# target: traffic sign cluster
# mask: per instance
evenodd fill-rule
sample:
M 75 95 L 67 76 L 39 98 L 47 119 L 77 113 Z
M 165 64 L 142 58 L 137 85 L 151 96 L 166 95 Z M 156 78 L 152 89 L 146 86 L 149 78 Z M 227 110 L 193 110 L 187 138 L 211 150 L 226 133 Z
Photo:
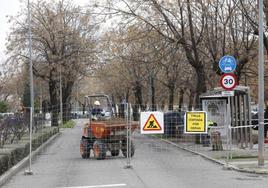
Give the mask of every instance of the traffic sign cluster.
M 230 91 L 234 89 L 236 87 L 237 83 L 237 79 L 235 75 L 231 72 L 234 72 L 236 68 L 236 61 L 234 57 L 228 55 L 223 57 L 222 57 L 219 62 L 219 66 L 220 70 L 224 73 L 221 77 L 220 81 L 220 85 L 221 85 L 223 89 Z

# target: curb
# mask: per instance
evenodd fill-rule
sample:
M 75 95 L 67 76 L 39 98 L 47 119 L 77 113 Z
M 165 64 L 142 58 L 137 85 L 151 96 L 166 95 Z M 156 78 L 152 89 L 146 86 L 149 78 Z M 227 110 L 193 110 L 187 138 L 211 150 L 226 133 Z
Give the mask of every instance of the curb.
M 192 153 L 196 155 L 198 155 L 204 158 L 214 162 L 215 163 L 216 163 L 223 166 L 226 165 L 224 162 L 217 160 L 206 155 L 199 152 L 194 151 L 190 149 L 185 148 L 180 146 L 175 143 L 165 139 L 161 138 L 161 140 L 174 146 L 182 150 Z
M 165 139 L 161 138 L 161 140 L 174 146 L 180 149 L 200 156 L 207 160 L 209 160 L 213 162 L 222 166 L 226 170 L 233 170 L 246 173 L 259 174 L 263 174 L 267 175 L 268 173 L 268 172 L 255 170 L 253 169 L 247 169 L 249 168 L 243 169 L 239 168 L 233 165 L 227 164 L 226 163 L 213 158 L 202 153 L 194 151 L 193 150 L 182 147 L 175 143 Z
M 10 169 L 0 176 L 0 188 L 3 185 L 13 176 L 20 170 L 24 167 L 25 167 L 29 159 L 29 155 L 27 156 L 14 166 L 10 168 Z M 50 138 L 40 146 L 34 151 L 32 153 L 32 158 L 36 156 L 37 154 L 41 152 L 41 150 L 48 146 L 55 138 L 61 134 L 62 133 L 58 132 Z

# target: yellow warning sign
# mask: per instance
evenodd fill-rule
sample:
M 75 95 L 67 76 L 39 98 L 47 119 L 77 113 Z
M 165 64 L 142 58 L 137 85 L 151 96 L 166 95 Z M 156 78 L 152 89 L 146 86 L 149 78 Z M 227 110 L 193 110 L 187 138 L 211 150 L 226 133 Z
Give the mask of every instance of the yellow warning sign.
M 207 133 L 206 112 L 200 111 L 194 111 L 192 112 L 186 112 L 186 116 L 185 120 L 186 126 L 185 133 Z
M 162 129 L 160 125 L 157 120 L 153 114 L 151 114 L 145 124 L 143 128 L 144 131 L 161 130 Z

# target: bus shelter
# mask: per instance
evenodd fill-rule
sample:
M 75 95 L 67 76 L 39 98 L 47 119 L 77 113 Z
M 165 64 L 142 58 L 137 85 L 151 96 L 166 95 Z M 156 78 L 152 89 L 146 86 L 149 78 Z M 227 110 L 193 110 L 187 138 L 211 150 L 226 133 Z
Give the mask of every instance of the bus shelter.
M 246 127 L 247 125 L 251 125 L 251 107 L 250 88 L 243 86 L 238 86 L 232 91 L 226 91 L 221 88 L 215 88 L 204 93 L 200 97 L 200 102 L 202 106 L 202 110 L 207 112 L 207 116 L 208 122 L 214 122 L 215 127 L 211 127 L 211 130 L 218 131 L 220 132 L 222 138 L 225 138 L 229 144 L 236 144 L 242 148 L 248 147 L 252 148 L 253 144 L 252 139 L 252 130 L 250 127 Z

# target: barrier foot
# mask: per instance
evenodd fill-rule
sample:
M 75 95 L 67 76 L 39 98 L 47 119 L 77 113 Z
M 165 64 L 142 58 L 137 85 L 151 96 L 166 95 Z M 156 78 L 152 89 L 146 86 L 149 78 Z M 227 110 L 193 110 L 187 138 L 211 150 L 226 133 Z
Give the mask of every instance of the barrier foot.
M 33 175 L 33 174 L 32 170 L 25 170 L 24 175 Z
M 133 169 L 133 166 L 131 165 L 127 165 L 123 168 L 126 169 Z

